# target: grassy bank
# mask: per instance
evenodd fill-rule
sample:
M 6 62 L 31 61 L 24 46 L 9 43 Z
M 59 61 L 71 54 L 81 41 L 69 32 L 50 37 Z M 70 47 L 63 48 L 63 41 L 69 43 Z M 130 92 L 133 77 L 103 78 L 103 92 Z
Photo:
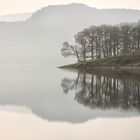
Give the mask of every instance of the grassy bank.
M 81 62 L 73 64 L 62 66 L 59 68 L 75 69 L 113 69 L 117 70 L 115 69 L 127 70 L 125 69 L 129 70 L 133 70 L 131 71 L 135 70 L 140 71 L 140 52 L 138 52 L 134 55 L 132 54 L 122 55 L 116 56 L 103 59 L 97 60 L 88 60 L 84 62 Z

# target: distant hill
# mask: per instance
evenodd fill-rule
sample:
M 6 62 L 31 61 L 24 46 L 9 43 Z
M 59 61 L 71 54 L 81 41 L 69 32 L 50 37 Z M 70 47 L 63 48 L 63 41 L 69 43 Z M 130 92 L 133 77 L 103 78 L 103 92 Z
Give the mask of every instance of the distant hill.
M 71 25 L 72 22 L 74 26 L 78 25 L 77 26 L 83 29 L 85 27 L 89 26 L 93 24 L 95 25 L 106 24 L 118 24 L 122 22 L 136 22 L 140 19 L 139 14 L 140 16 L 140 11 L 138 10 L 120 9 L 98 9 L 93 7 L 89 7 L 83 4 L 71 4 L 67 5 L 52 5 L 41 9 L 33 14 L 32 18 L 30 20 L 34 21 L 43 22 L 47 21 L 47 24 L 51 23 L 52 24 L 53 22 L 53 26 L 57 22 L 58 25 L 60 23 L 64 25 L 64 24 L 68 23 Z
M 23 13 L 19 14 L 14 14 L 8 15 L 0 16 L 0 22 L 12 22 L 25 21 L 29 19 L 32 15 L 32 13 Z
M 73 41 L 73 35 L 84 28 L 88 27 L 92 25 L 109 24 L 118 24 L 122 22 L 137 22 L 140 18 L 140 11 L 136 10 L 116 9 L 105 9 L 99 10 L 101 9 L 92 8 L 82 4 L 70 4 L 68 5 L 59 5 L 49 6 L 39 10 L 33 14 L 31 18 L 26 21 L 22 22 L 14 22 L 10 23 L 0 22 L 0 36 L 1 40 L 0 51 L 0 63 L 6 62 L 15 63 L 37 63 L 44 62 L 49 64 L 53 64 L 55 66 L 61 65 L 72 62 L 71 59 L 64 60 L 60 53 L 60 50 L 64 41 Z

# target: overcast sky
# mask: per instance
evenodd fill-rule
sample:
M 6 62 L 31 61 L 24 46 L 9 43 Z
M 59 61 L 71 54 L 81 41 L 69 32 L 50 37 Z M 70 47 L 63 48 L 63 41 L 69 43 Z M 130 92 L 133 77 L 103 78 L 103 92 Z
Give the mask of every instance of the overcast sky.
M 83 3 L 88 5 L 92 7 L 101 8 L 120 8 L 135 9 L 139 9 L 140 11 L 140 0 L 0 0 L 0 15 L 5 15 L 14 13 L 18 13 L 33 12 L 40 8 L 52 4 L 50 5 L 61 4 L 66 4 L 75 2 L 76 3 Z

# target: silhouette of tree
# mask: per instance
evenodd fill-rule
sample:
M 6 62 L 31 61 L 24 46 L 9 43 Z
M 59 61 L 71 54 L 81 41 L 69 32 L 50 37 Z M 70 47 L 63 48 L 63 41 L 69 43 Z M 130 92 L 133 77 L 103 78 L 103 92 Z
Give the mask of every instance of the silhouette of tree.
M 108 25 L 92 26 L 81 31 L 74 35 L 76 45 L 69 45 L 69 43 L 68 42 L 64 42 L 62 50 L 61 49 L 62 54 L 64 57 L 73 55 L 77 57 L 78 61 L 82 61 L 100 59 L 112 56 L 116 56 L 121 54 L 125 55 L 133 52 L 133 56 L 137 50 L 140 50 L 140 26 L 139 21 L 138 23 L 128 24 L 130 23 L 125 23 L 117 25 Z
M 65 57 L 72 56 L 76 56 L 78 61 L 80 62 L 79 54 L 78 51 L 78 47 L 75 45 L 69 45 L 69 43 L 68 42 L 64 42 L 63 44 L 63 48 L 61 50 L 62 55 Z

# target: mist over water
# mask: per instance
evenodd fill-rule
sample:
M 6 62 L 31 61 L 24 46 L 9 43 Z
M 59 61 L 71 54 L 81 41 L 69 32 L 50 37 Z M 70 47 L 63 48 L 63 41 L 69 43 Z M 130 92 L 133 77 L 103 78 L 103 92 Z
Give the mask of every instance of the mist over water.
M 121 79 L 115 77 L 111 77 L 93 74 L 85 73 L 81 73 L 69 72 L 54 68 L 49 69 L 46 65 L 9 65 L 5 67 L 1 66 L 0 72 L 1 76 L 0 82 L 1 86 L 0 93 L 1 91 L 0 100 L 0 104 L 2 105 L 24 106 L 30 109 L 33 113 L 42 118 L 47 119 L 53 121 L 58 121 L 81 122 L 86 121 L 92 118 L 101 117 L 115 117 L 139 116 L 140 111 L 139 110 L 140 108 L 139 81 L 129 79 L 129 82 L 126 77 Z
M 33 14 L 31 18 L 23 22 L 14 22 L 10 23 L 0 22 L 0 76 L 0 137 L 5 140 L 19 140 L 23 139 L 36 140 L 56 140 L 75 139 L 86 140 L 91 140 L 95 139 L 102 140 L 122 139 L 127 140 L 139 140 L 140 106 L 140 80 L 138 75 L 130 75 L 126 73 L 100 72 L 95 71 L 91 72 L 87 71 L 69 71 L 56 68 L 61 65 L 76 62 L 74 59 L 64 59 L 61 55 L 60 50 L 64 41 L 68 41 L 73 42 L 73 35 L 84 28 L 92 25 L 109 24 L 118 24 L 121 22 L 137 22 L 140 16 L 140 11 L 130 10 L 99 10 L 95 8 L 90 8 L 83 5 L 72 4 L 65 6 L 50 6 L 42 9 Z
M 122 74 L 117 74 L 107 75 L 104 73 L 99 73 L 95 72 L 91 73 L 87 72 L 81 72 L 67 71 L 55 68 L 48 68 L 48 66 L 40 64 L 41 65 L 10 65 L 0 66 L 0 87 L 0 115 L 2 119 L 6 125 L 1 122 L 2 125 L 8 128 L 7 121 L 11 126 L 13 121 L 15 122 L 13 129 L 19 131 L 17 137 L 24 137 L 28 136 L 27 126 L 30 130 L 31 139 L 34 139 L 37 134 L 41 134 L 43 139 L 50 137 L 53 140 L 56 138 L 49 134 L 45 135 L 43 130 L 52 131 L 52 126 L 56 135 L 60 140 L 60 138 L 64 139 L 67 138 L 63 135 L 62 137 L 62 129 L 64 133 L 65 131 L 70 130 L 72 131 L 69 134 L 65 133 L 68 137 L 72 136 L 74 139 L 76 134 L 78 139 L 83 137 L 83 136 L 91 138 L 96 137 L 102 140 L 105 136 L 104 132 L 108 133 L 110 130 L 113 134 L 117 131 L 121 138 L 125 138 L 132 139 L 127 135 L 123 135 L 131 131 L 131 136 L 136 136 L 135 140 L 139 139 L 137 129 L 139 129 L 140 103 L 140 93 L 139 89 L 140 83 L 139 79 L 135 78 L 135 75 L 132 80 L 129 75 L 125 75 L 125 78 L 120 76 Z M 118 130 L 121 128 L 123 129 L 127 128 L 127 132 L 124 131 L 124 134 L 120 135 L 122 133 Z M 3 133 L 8 133 L 4 128 L 0 134 L 1 137 Z M 110 126 L 106 132 L 105 124 Z M 102 134 L 103 135 L 97 135 L 93 131 Z M 10 138 L 14 140 L 15 136 L 14 135 Z M 9 140 L 7 136 L 3 137 L 7 140 Z M 83 134 L 80 134 L 79 131 L 84 132 Z M 89 131 L 92 126 L 93 130 Z M 109 136 L 108 139 L 110 139 L 113 137 Z M 7 116 L 11 116 L 8 120 Z M 24 123 L 24 127 L 22 127 L 22 123 Z M 32 126 L 28 127 L 29 123 Z M 9 130 L 12 129 L 9 125 Z M 17 117 L 17 120 L 13 119 Z M 33 127 L 35 129 L 33 132 Z M 35 138 L 39 139 L 40 137 Z M 133 126 L 129 126 L 133 124 Z

